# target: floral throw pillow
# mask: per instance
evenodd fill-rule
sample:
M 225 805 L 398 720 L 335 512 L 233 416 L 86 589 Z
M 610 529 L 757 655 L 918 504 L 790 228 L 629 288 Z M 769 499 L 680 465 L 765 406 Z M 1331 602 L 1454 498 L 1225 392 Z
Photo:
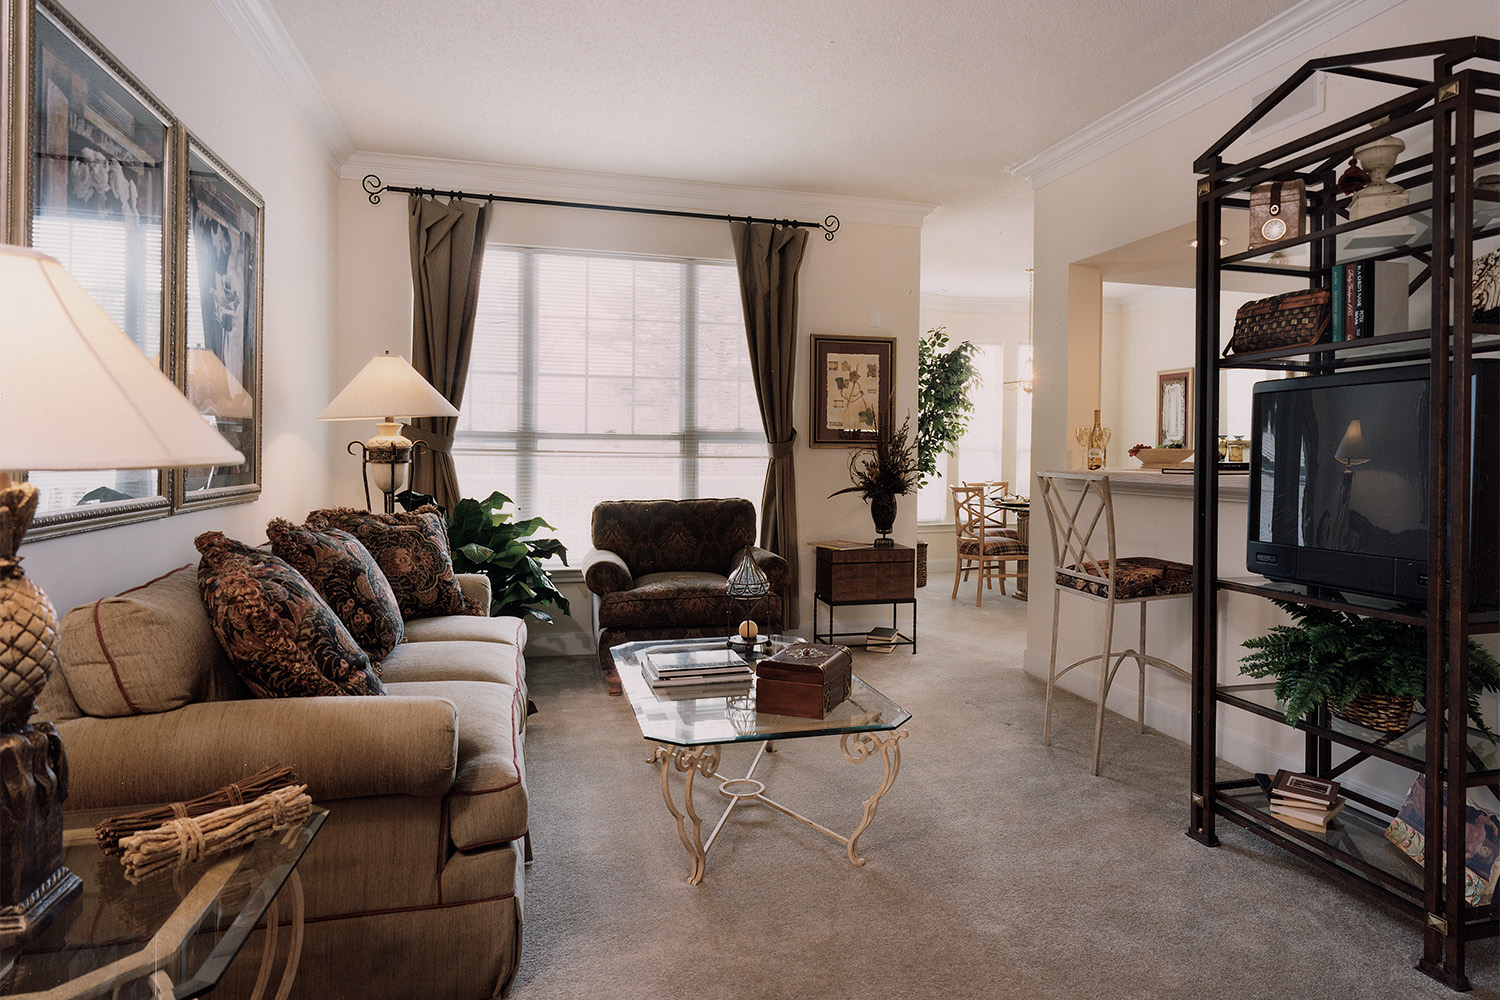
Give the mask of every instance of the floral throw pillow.
M 328 603 L 353 637 L 374 662 L 386 658 L 403 637 L 403 618 L 398 602 L 389 582 L 372 555 L 354 536 L 338 528 L 310 529 L 277 517 L 268 524 L 267 531 L 274 554 L 299 571 Z
M 259 697 L 354 695 L 379 695 L 385 692 L 368 657 L 309 581 L 281 558 L 228 538 L 219 532 L 206 532 L 194 540 L 202 557 L 198 569 L 199 590 L 218 639 L 247 685 Z
M 456 581 L 449 546 L 445 519 L 440 508 L 429 503 L 410 512 L 376 513 L 344 507 L 316 510 L 309 513 L 305 524 L 314 529 L 339 528 L 352 534 L 367 548 L 389 581 L 405 619 L 458 614 L 484 614 L 478 603 L 464 596 Z

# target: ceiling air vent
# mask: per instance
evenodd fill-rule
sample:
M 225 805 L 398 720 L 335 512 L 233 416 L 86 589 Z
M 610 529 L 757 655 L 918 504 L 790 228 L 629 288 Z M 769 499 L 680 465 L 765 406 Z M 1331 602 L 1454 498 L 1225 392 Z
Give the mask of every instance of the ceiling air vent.
M 1245 138 L 1252 140 L 1275 132 L 1290 125 L 1307 119 L 1321 113 L 1324 108 L 1324 73 L 1316 72 L 1292 91 L 1246 133 Z M 1276 89 L 1277 83 L 1254 94 L 1248 99 L 1247 112 L 1253 109 Z

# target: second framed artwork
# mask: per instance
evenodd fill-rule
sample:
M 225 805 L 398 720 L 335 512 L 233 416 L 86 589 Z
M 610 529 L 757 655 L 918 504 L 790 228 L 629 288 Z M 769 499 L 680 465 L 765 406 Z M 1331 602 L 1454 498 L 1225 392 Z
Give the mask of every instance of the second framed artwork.
M 247 457 L 243 464 L 232 467 L 184 469 L 174 493 L 174 506 L 212 506 L 253 500 L 260 490 L 261 386 L 261 278 L 263 202 L 257 193 L 188 132 L 185 143 L 185 189 L 178 217 L 182 220 L 181 257 L 184 314 L 177 349 L 177 365 L 186 394 L 206 420 Z
M 1193 447 L 1191 419 L 1192 407 L 1192 368 L 1158 371 L 1157 402 L 1157 424 L 1156 447 L 1171 447 L 1186 448 Z
M 879 431 L 892 429 L 894 402 L 895 338 L 816 335 L 811 336 L 812 364 L 812 418 L 810 447 L 860 447 L 873 443 Z

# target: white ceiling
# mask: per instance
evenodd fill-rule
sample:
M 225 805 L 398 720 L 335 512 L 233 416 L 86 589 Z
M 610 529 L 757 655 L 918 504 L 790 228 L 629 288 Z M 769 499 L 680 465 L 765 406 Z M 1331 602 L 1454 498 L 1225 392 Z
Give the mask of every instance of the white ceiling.
M 264 0 L 274 9 L 356 150 L 935 204 L 923 228 L 922 293 L 975 299 L 1024 296 L 1032 251 L 1030 183 L 1009 171 L 1297 5 L 1297 0 L 778 0 L 609 2 L 601 0 Z

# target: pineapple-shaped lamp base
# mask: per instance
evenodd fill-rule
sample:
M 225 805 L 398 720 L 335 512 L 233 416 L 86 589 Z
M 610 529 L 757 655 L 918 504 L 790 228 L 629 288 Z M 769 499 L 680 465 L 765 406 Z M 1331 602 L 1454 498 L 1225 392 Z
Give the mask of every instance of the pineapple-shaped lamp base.
M 56 614 L 44 592 L 24 576 L 16 553 L 36 507 L 36 490 L 28 484 L 13 484 L 0 472 L 0 815 L 6 819 L 0 826 L 0 950 L 18 946 L 37 934 L 81 892 L 81 880 L 62 865 L 62 805 L 68 794 L 67 762 L 59 735 L 52 723 L 30 723 L 34 702 L 57 663 L 58 632 Z

